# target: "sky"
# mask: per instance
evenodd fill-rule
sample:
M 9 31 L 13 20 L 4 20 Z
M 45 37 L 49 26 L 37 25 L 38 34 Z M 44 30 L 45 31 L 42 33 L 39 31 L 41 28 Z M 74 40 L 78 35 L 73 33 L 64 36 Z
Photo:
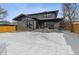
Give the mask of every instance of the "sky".
M 7 14 L 6 20 L 11 21 L 12 21 L 12 19 L 19 15 L 23 13 L 24 14 L 38 13 L 40 12 L 49 11 L 59 10 L 58 18 L 59 17 L 61 17 L 61 4 L 57 3 L 4 3 L 0 4 L 2 8 L 5 8 L 3 9 L 7 10 L 8 16 Z

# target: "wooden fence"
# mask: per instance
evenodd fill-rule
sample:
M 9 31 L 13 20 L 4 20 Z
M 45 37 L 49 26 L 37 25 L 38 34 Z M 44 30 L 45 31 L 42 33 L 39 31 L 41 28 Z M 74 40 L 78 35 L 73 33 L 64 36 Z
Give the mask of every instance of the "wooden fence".
M 79 33 L 79 24 L 73 24 L 73 30 L 74 32 Z M 69 32 L 71 27 L 70 24 L 65 24 L 64 27 L 65 30 L 69 30 Z
M 0 25 L 0 32 L 15 32 L 17 30 L 17 26 L 15 25 Z

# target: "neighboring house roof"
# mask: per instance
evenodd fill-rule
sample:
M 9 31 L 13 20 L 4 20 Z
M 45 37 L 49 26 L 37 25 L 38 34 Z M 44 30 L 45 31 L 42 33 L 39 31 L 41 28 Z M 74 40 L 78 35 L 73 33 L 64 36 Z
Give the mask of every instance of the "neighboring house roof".
M 72 21 L 73 24 L 79 24 L 79 18 L 73 18 Z M 65 23 L 70 23 L 70 20 L 66 20 L 68 21 L 65 21 Z
M 79 22 L 79 18 L 75 18 L 71 20 L 73 20 L 73 22 Z
M 0 21 L 0 25 L 5 25 L 5 24 L 9 25 L 11 23 L 8 21 Z
M 72 21 L 75 22 L 79 22 L 79 18 L 72 18 Z M 65 19 L 64 20 L 68 22 L 69 21 L 71 21 L 67 18 Z

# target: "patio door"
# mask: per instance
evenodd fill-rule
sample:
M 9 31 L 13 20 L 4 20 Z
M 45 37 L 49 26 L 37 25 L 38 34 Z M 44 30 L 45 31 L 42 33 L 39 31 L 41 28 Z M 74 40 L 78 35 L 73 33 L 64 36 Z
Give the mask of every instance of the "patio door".
M 53 22 L 44 22 L 44 29 L 45 27 L 49 29 L 54 29 L 54 26 Z

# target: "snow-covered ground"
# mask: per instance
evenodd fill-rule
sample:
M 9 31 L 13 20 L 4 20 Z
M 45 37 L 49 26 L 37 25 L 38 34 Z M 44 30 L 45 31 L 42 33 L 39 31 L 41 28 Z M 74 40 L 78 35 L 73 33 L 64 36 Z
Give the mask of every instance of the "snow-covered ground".
M 61 55 L 66 54 L 64 55 L 75 54 L 79 54 L 79 35 L 74 33 L 66 32 L 68 31 L 64 31 L 60 33 L 56 32 L 47 33 L 35 32 L 22 32 L 8 33 L 0 33 L 0 40 L 1 44 L 0 45 L 2 44 L 2 46 L 6 47 L 4 48 L 0 47 L 0 54 L 3 53 L 3 54 L 12 55 L 41 55 L 39 54 L 44 55 Z M 2 49 L 4 50 L 1 50 Z

